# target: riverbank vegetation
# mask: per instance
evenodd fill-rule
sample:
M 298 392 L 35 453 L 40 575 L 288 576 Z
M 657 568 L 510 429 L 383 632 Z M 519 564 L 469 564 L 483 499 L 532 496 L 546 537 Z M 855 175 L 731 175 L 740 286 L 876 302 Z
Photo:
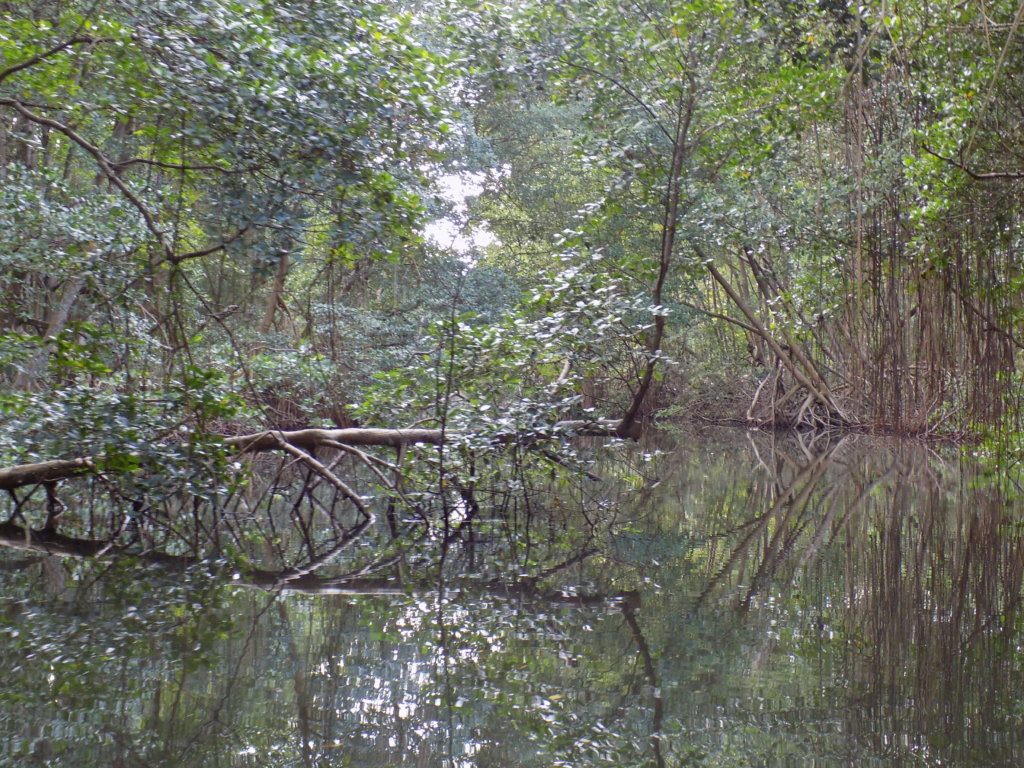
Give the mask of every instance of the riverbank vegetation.
M 828 0 L 543 3 L 184 0 L 88 2 L 0 2 L 0 407 L 0 484 L 9 496 L 10 526 L 38 505 L 51 536 L 66 502 L 56 484 L 76 474 L 91 477 L 119 502 L 102 535 L 113 542 L 156 495 L 186 492 L 201 498 L 233 493 L 247 453 L 280 451 L 352 508 L 355 518 L 309 552 L 309 564 L 353 540 L 374 518 L 372 497 L 387 507 L 390 522 L 434 502 L 463 515 L 552 473 L 586 482 L 580 434 L 636 438 L 652 420 L 688 417 L 774 428 L 851 429 L 907 435 L 984 436 L 1009 446 L 1021 431 L 1022 215 L 1022 6 L 1007 2 L 899 7 L 885 0 L 854 6 Z M 427 223 L 441 219 L 471 235 L 458 250 L 423 236 Z M 463 206 L 451 193 L 468 184 L 481 187 Z

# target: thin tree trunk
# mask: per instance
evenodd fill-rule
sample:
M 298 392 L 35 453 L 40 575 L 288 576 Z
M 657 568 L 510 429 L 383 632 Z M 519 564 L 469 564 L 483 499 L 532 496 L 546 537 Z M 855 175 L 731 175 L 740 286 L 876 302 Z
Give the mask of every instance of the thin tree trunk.
M 271 289 L 266 299 L 264 313 L 258 329 L 261 334 L 267 334 L 272 330 L 276 311 L 283 299 L 285 285 L 290 265 L 288 250 L 289 245 L 282 252 L 278 261 L 277 268 Z
M 61 333 L 64 329 L 74 303 L 84 286 L 84 276 L 77 276 L 64 283 L 64 290 L 58 306 L 47 313 L 46 329 L 40 349 L 36 352 L 19 372 L 14 381 L 14 389 L 29 390 L 34 388 L 39 379 L 43 374 L 50 355 L 49 342 Z
M 665 326 L 665 315 L 662 306 L 662 293 L 675 245 L 681 190 L 680 178 L 684 161 L 688 150 L 687 139 L 694 108 L 692 99 L 681 110 L 677 125 L 667 191 L 667 199 L 662 222 L 661 245 L 658 275 L 652 290 L 652 301 L 655 308 L 654 327 L 648 337 L 646 347 L 647 359 L 639 384 L 625 413 L 616 427 L 616 433 L 621 437 L 637 437 L 639 432 L 637 422 L 640 412 L 651 386 L 660 355 Z

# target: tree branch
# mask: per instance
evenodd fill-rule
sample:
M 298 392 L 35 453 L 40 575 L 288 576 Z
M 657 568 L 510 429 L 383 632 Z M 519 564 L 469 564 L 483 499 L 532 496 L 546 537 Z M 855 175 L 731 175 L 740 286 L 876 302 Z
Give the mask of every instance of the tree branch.
M 52 56 L 75 45 L 92 44 L 115 42 L 115 38 L 99 38 L 83 36 L 77 36 L 56 45 L 49 49 L 19 63 L 0 71 L 0 82 L 20 71 L 35 65 Z
M 99 148 L 84 138 L 69 126 L 56 120 L 34 113 L 17 100 L 8 98 L 0 98 L 0 105 L 12 107 L 21 115 L 30 121 L 49 128 L 63 134 L 93 157 L 103 174 L 129 201 L 140 213 L 148 229 L 155 238 L 167 257 L 171 258 L 173 254 L 164 238 L 164 233 L 159 228 L 153 215 L 141 200 L 124 182 L 119 176 L 112 163 Z
M 984 181 L 1003 179 L 1024 179 L 1024 172 L 1008 171 L 982 172 L 975 171 L 970 168 L 963 162 L 950 157 L 944 156 L 936 152 L 926 145 L 922 145 L 922 149 L 928 154 L 942 161 L 947 164 L 960 170 L 975 180 Z
M 63 134 L 93 157 L 103 174 L 140 213 L 148 230 L 156 239 L 164 255 L 164 260 L 173 264 L 219 252 L 248 232 L 252 224 L 241 227 L 229 237 L 215 244 L 199 250 L 178 254 L 167 243 L 162 230 L 158 227 L 156 219 L 143 202 L 124 182 L 119 173 L 125 166 L 139 162 L 176 170 L 196 170 L 215 169 L 215 166 L 182 166 L 137 158 L 117 163 L 106 157 L 100 148 L 90 142 L 71 127 L 59 121 L 33 112 L 21 101 L 9 98 L 0 98 L 0 105 L 11 107 L 28 120 Z M 258 169 L 254 167 L 236 171 L 216 169 L 225 173 L 240 173 Z

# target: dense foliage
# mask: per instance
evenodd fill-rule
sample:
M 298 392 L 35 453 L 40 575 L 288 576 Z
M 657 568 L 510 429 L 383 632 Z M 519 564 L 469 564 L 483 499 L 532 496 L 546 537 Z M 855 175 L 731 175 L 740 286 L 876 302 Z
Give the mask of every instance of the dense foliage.
M 1019 431 L 1020 264 L 1020 9 L 1007 2 L 894 9 L 887 3 L 790 2 L 520 3 L 259 2 L 255 0 L 65 1 L 0 4 L 0 378 L 0 457 L 5 465 L 86 456 L 112 472 L 145 468 L 151 493 L 184 482 L 230 488 L 221 440 L 238 432 L 311 426 L 438 427 L 445 449 L 415 480 L 464 497 L 492 470 L 492 491 L 524 482 L 495 464 L 537 461 L 545 471 L 577 465 L 569 439 L 581 429 L 634 437 L 656 412 L 776 426 L 865 428 L 903 433 L 990 434 L 1006 439 Z M 478 235 L 459 251 L 424 238 L 425 224 L 440 219 Z M 305 453 L 298 458 L 341 490 L 345 484 Z M 479 186 L 467 208 L 452 191 Z
M 81 384 L 130 406 L 133 395 L 225 383 L 258 422 L 297 424 L 344 418 L 343 408 L 371 393 L 374 374 L 405 368 L 443 369 L 450 360 L 416 354 L 469 327 L 469 347 L 511 323 L 520 330 L 486 387 L 500 406 L 541 399 L 520 376 L 502 378 L 501 367 L 543 357 L 545 332 L 573 340 L 549 356 L 560 390 L 617 417 L 649 376 L 674 370 L 670 386 L 647 396 L 640 415 L 741 366 L 746 351 L 763 372 L 740 373 L 755 421 L 840 421 L 905 431 L 953 428 L 1011 417 L 1019 339 L 1017 206 L 1022 164 L 1018 135 L 1019 13 L 1014 5 L 892 10 L 886 5 L 729 2 L 534 4 L 259 3 L 225 0 L 7 3 L 3 6 L 0 146 L 4 373 L 8 400 L 37 411 Z M 497 238 L 471 261 L 423 243 L 420 226 L 444 210 L 439 173 L 482 171 L 485 190 L 471 213 Z M 603 321 L 579 313 L 555 329 L 540 316 L 566 315 L 593 298 L 608 312 Z M 571 293 L 552 294 L 550 281 L 576 280 Z M 396 426 L 424 415 L 389 413 Z M 466 311 L 479 319 L 452 325 Z

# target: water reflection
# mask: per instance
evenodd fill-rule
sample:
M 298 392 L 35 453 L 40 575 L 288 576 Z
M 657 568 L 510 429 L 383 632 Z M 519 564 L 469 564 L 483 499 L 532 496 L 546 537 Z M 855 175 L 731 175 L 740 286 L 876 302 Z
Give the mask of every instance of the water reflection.
M 284 581 L 266 564 L 289 553 L 283 544 L 259 570 L 239 571 L 234 562 L 95 557 L 96 552 L 68 551 L 49 557 L 8 535 L 2 573 L 5 653 L 0 661 L 2 765 L 295 766 L 995 766 L 1024 764 L 1020 601 L 1024 537 L 1010 497 L 953 454 L 911 445 L 848 438 L 781 440 L 765 434 L 717 433 L 659 438 L 656 444 L 624 447 L 598 467 L 585 504 L 573 490 L 539 508 L 481 506 L 476 523 L 455 536 L 422 534 L 417 546 L 362 553 L 328 572 L 317 570 Z M 358 563 L 395 558 L 367 575 L 345 575 Z M 382 514 L 377 543 L 394 540 Z M 616 520 L 597 524 L 598 507 Z

